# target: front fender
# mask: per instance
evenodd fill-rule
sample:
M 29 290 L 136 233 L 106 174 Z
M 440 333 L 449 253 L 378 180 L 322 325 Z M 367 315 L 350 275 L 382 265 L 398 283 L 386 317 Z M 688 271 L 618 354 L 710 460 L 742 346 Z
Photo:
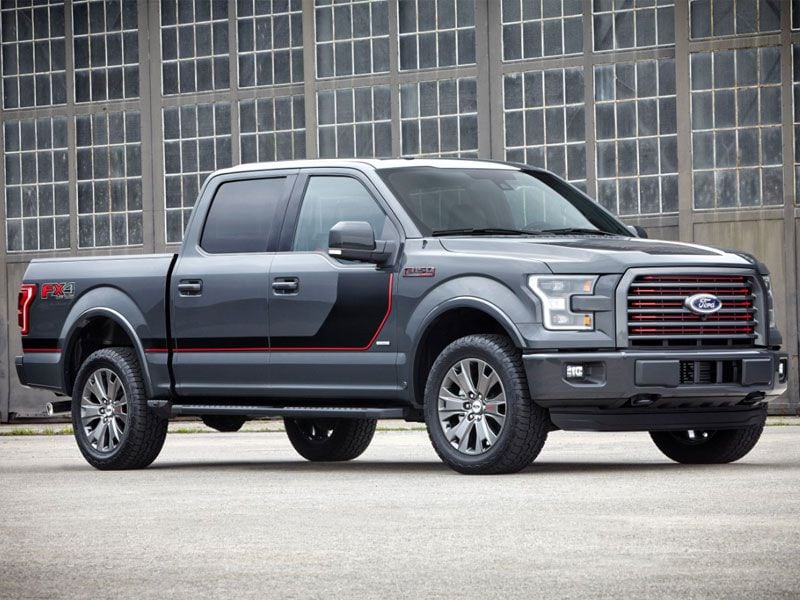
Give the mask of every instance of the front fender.
M 497 320 L 503 327 L 518 347 L 524 347 L 524 338 L 517 324 L 536 322 L 534 307 L 526 303 L 505 284 L 491 278 L 478 276 L 469 276 L 451 279 L 430 290 L 414 309 L 406 325 L 406 334 L 412 342 L 412 347 L 414 354 L 427 327 L 439 316 L 450 310 L 461 308 L 472 308 L 483 311 Z
M 94 317 L 105 317 L 111 319 L 125 331 L 131 340 L 140 364 L 148 397 L 153 397 L 150 371 L 141 340 L 153 337 L 144 314 L 133 300 L 119 289 L 110 287 L 97 287 L 83 294 L 72 306 L 64 322 L 59 338 L 62 348 L 60 370 L 63 378 L 62 385 L 63 390 L 67 395 L 72 391 L 66 389 L 69 378 L 66 369 L 68 360 L 81 329 Z

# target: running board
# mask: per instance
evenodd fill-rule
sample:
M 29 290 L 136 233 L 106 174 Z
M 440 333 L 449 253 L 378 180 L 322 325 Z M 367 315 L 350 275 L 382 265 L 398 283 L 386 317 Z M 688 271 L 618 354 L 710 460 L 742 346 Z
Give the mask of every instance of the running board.
M 148 400 L 148 407 L 156 413 L 164 417 L 216 415 L 232 415 L 256 418 L 263 417 L 322 418 L 379 419 L 403 419 L 406 415 L 406 410 L 401 408 L 333 407 L 318 406 L 314 407 L 284 406 L 221 405 L 189 404 L 174 404 L 166 400 Z

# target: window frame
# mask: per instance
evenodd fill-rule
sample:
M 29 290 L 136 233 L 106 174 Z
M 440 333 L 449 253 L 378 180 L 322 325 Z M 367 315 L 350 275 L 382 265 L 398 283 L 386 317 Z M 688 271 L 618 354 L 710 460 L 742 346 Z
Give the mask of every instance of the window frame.
M 404 235 L 404 230 L 394 212 L 369 178 L 359 170 L 348 168 L 330 168 L 320 167 L 301 170 L 293 189 L 284 220 L 277 252 L 299 254 L 307 254 L 311 251 L 294 251 L 293 246 L 301 210 L 308 186 L 312 177 L 344 177 L 356 180 L 362 185 L 378 206 L 386 215 L 395 230 L 395 240 L 402 242 Z
M 182 254 L 188 254 L 188 248 L 194 248 L 195 254 L 207 256 L 225 256 L 266 254 L 275 253 L 280 233 L 286 216 L 288 203 L 296 183 L 297 170 L 276 169 L 247 172 L 227 173 L 210 177 L 202 188 L 185 231 Z M 267 236 L 266 251 L 248 252 L 244 251 L 222 253 L 209 251 L 202 247 L 202 239 L 214 200 L 221 186 L 232 182 L 284 178 L 286 182 L 276 210 L 276 217 L 270 227 Z

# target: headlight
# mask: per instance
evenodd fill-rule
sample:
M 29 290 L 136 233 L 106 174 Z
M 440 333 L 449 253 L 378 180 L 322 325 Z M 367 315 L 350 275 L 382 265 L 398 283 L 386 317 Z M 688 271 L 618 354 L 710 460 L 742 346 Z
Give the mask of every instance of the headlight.
M 571 300 L 574 295 L 592 295 L 598 277 L 582 275 L 569 276 L 539 275 L 531 275 L 528 281 L 529 287 L 542 302 L 545 329 L 554 330 L 594 330 L 593 313 L 576 313 L 571 311 Z
M 767 300 L 768 316 L 769 328 L 775 328 L 776 326 L 775 314 L 774 305 L 774 298 L 771 286 L 771 277 L 768 275 L 763 276 L 763 280 L 766 286 L 767 292 Z

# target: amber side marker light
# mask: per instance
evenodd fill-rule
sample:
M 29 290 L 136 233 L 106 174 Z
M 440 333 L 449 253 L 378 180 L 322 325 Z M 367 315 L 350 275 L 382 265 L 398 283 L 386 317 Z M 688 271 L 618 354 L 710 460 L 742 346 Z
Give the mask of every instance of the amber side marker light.
M 18 296 L 18 323 L 21 335 L 27 335 L 29 331 L 30 325 L 29 315 L 30 307 L 36 295 L 37 288 L 36 284 L 21 284 Z

